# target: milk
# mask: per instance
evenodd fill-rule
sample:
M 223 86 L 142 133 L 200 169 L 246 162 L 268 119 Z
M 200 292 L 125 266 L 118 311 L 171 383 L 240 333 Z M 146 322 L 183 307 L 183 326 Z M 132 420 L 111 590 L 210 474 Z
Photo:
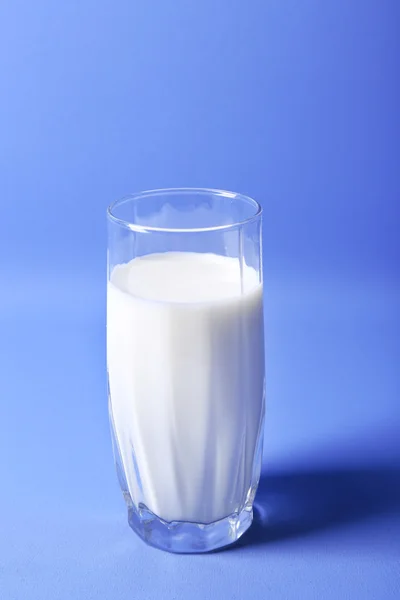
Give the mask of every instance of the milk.
M 256 271 L 237 259 L 209 254 L 178 252 L 142 256 L 114 268 L 108 284 L 107 353 L 111 409 L 116 441 L 130 497 L 136 507 L 142 504 L 163 520 L 211 523 L 242 509 L 252 484 L 254 457 L 263 410 L 264 362 L 262 288 Z

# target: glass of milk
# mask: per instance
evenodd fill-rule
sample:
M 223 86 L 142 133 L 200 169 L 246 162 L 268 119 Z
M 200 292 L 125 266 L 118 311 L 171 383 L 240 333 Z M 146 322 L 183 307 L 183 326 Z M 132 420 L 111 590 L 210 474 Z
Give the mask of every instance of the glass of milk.
M 255 200 L 240 194 L 219 190 L 187 188 L 146 191 L 115 201 L 108 209 L 107 365 L 109 390 L 109 410 L 116 466 L 132 529 L 149 544 L 173 552 L 206 552 L 235 542 L 252 524 L 254 498 L 259 479 L 262 453 L 264 409 L 264 342 L 261 235 L 261 207 Z

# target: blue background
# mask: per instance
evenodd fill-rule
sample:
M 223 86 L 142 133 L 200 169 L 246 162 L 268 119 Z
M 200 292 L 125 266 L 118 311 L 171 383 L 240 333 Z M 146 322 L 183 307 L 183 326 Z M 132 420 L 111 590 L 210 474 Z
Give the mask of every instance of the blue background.
M 399 310 L 400 4 L 397 0 L 221 0 L 217 1 L 87 0 L 4 0 L 0 6 L 0 156 L 1 248 L 0 343 L 2 381 L 0 405 L 0 597 L 5 600 L 109 599 L 168 600 L 220 598 L 327 599 L 391 599 L 400 597 L 400 416 L 399 398 L 400 320 Z M 106 206 L 114 199 L 136 190 L 172 186 L 216 186 L 249 194 L 263 203 L 267 352 L 267 417 L 264 469 L 257 502 L 256 523 L 235 549 L 205 556 L 173 556 L 144 546 L 129 529 L 114 471 L 108 430 L 105 373 L 105 312 Z

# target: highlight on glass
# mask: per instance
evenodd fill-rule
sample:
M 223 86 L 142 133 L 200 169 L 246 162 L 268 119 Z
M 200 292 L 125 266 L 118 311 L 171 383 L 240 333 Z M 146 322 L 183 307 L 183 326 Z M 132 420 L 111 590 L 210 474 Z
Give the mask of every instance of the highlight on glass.
M 265 384 L 261 230 L 261 206 L 245 195 L 219 190 L 189 188 L 146 191 L 115 201 L 108 209 L 107 357 L 109 395 L 109 410 L 116 466 L 132 529 L 149 544 L 173 552 L 206 552 L 235 542 L 251 526 L 254 499 L 260 475 L 262 452 Z

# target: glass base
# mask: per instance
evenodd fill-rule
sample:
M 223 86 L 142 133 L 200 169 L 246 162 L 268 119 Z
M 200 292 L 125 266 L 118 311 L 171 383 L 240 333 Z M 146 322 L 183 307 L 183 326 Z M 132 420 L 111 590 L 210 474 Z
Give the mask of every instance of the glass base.
M 154 515 L 145 505 L 141 504 L 138 509 L 132 505 L 128 509 L 128 522 L 131 527 L 147 544 L 172 553 L 200 553 L 207 552 L 230 545 L 237 541 L 250 526 L 253 518 L 252 506 L 246 506 L 240 513 L 230 515 L 218 521 L 208 524 L 177 521 L 173 522 L 167 522 Z

